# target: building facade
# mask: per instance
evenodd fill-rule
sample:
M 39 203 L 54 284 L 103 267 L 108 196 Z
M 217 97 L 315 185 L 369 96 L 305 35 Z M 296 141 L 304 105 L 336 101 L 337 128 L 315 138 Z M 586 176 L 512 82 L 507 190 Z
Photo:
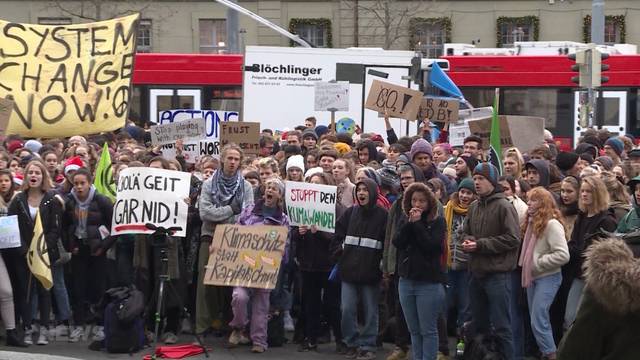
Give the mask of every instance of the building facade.
M 240 5 L 303 37 L 315 46 L 342 48 L 354 46 L 420 50 L 427 58 L 442 55 L 443 42 L 473 43 L 481 47 L 503 47 L 512 45 L 514 41 L 540 41 L 563 40 L 589 42 L 591 0 L 531 0 L 497 1 L 475 0 L 456 1 L 432 0 L 415 1 L 393 0 L 339 0 L 331 1 L 291 0 L 248 1 L 240 0 Z M 8 21 L 47 24 L 68 24 L 112 18 L 135 11 L 142 13 L 137 43 L 141 52 L 191 53 L 223 53 L 227 51 L 227 9 L 214 1 L 153 1 L 149 0 L 127 1 L 94 0 L 68 1 L 0 1 L 1 18 Z M 640 44 L 640 5 L 637 0 L 606 0 L 605 42 Z M 241 14 L 239 20 L 239 47 L 249 45 L 292 46 L 291 41 L 272 30 Z

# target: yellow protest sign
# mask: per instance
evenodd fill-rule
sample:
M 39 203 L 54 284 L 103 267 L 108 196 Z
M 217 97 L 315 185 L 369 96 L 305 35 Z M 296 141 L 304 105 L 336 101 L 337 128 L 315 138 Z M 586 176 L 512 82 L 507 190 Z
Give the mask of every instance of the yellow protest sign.
M 133 71 L 138 19 L 138 14 L 116 19 L 92 23 L 53 26 L 13 23 L 0 20 L 0 97 L 11 97 L 14 102 L 14 108 L 6 130 L 6 134 L 18 134 L 28 137 L 62 137 L 111 131 L 124 126 L 128 114 L 130 99 L 130 88 Z

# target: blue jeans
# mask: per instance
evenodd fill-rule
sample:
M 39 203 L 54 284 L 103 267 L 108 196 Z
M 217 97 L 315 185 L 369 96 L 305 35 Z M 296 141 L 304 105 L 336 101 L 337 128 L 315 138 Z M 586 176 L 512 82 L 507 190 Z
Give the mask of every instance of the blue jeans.
M 438 346 L 438 334 L 437 323 L 439 314 L 442 312 L 445 302 L 445 293 L 443 285 L 439 283 L 412 280 L 404 278 L 400 278 L 398 291 L 400 300 L 411 337 L 413 360 L 434 360 L 437 358 Z
M 531 322 L 531 327 L 538 346 L 543 355 L 548 355 L 556 352 L 556 348 L 550 322 L 549 310 L 562 281 L 562 274 L 560 272 L 535 279 L 529 288 L 527 288 L 527 297 Z
M 51 295 L 55 298 L 55 307 L 54 311 L 56 321 L 65 321 L 71 319 L 71 311 L 69 298 L 64 279 L 64 270 L 63 265 L 52 265 L 52 272 L 53 286 L 50 290 Z M 39 307 L 39 301 L 38 297 L 32 297 L 31 300 L 32 313 L 35 318 Z M 36 288 L 32 288 L 32 290 Z
M 341 327 L 343 335 L 343 340 L 347 346 L 353 348 L 357 347 L 367 351 L 376 351 L 376 341 L 378 330 L 378 304 L 379 288 L 378 284 L 374 285 L 365 285 L 350 283 L 342 281 L 341 306 L 342 317 L 341 322 Z M 360 294 L 364 310 L 364 326 L 360 332 L 358 330 L 357 313 L 358 307 L 358 295 Z
M 469 295 L 472 313 L 472 333 L 477 334 L 489 334 L 491 330 L 491 324 L 497 338 L 500 352 L 506 360 L 514 360 L 514 348 L 511 319 L 511 272 L 505 273 L 499 273 L 489 274 L 482 278 L 472 276 L 470 282 Z
M 446 293 L 448 308 L 449 309 L 455 308 L 457 315 L 456 328 L 459 329 L 463 326 L 465 322 L 470 321 L 471 317 L 469 305 L 469 295 L 468 297 L 470 275 L 468 270 L 449 270 L 448 275 L 448 284 L 449 286 Z
M 522 290 L 521 273 L 519 268 L 510 273 L 511 281 L 511 324 L 514 349 L 514 360 L 520 360 L 524 359 L 525 347 L 525 330 L 524 325 L 525 321 L 524 316 L 524 310 L 525 306 L 524 301 L 526 301 L 524 293 Z
M 585 285 L 584 280 L 577 278 L 573 280 L 571 285 L 567 300 L 565 313 L 564 326 L 566 332 L 575 320 L 580 304 L 582 300 L 583 292 Z

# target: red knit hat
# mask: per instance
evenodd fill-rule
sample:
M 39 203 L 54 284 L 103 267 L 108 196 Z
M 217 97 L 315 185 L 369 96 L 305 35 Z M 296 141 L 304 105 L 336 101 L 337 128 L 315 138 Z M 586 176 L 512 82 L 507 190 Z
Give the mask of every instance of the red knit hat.
M 14 176 L 13 177 L 13 181 L 16 185 L 20 186 L 23 184 L 24 178 L 23 174 L 21 173 L 16 172 Z
M 69 171 L 74 171 L 84 167 L 84 165 L 80 157 L 76 156 L 75 156 L 68 158 L 64 165 L 64 172 L 65 176 Z
M 18 140 L 12 140 L 14 141 L 10 141 L 7 145 L 7 149 L 10 154 L 12 154 L 18 149 L 23 147 L 24 145 L 22 141 Z

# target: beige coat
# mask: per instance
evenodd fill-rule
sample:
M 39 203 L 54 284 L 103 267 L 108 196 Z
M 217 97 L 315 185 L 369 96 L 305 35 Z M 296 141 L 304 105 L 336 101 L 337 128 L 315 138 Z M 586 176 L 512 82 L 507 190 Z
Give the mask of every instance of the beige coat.
M 561 223 L 555 219 L 550 220 L 542 234 L 537 240 L 534 248 L 532 276 L 535 279 L 539 278 L 560 272 L 562 266 L 569 262 L 569 253 L 564 229 Z

